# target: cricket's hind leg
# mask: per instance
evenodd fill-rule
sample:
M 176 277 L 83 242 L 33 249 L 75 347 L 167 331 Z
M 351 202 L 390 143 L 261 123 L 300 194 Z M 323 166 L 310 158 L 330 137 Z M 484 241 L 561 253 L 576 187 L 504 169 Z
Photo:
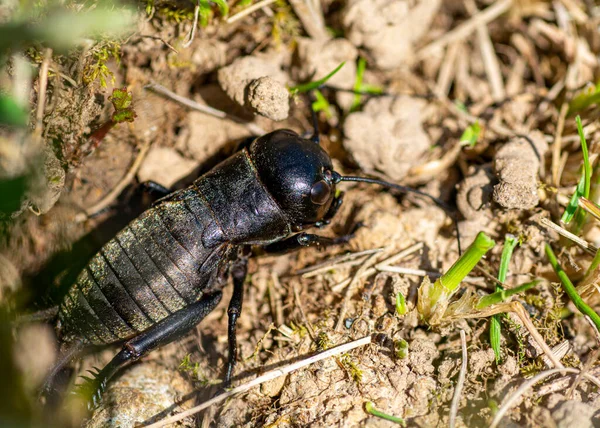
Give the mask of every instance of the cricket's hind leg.
M 178 339 L 187 333 L 215 308 L 220 301 L 222 296 L 221 291 L 212 294 L 203 296 L 200 300 L 174 313 L 155 324 L 143 332 L 124 343 L 120 352 L 101 370 L 91 373 L 94 377 L 84 377 L 85 382 L 78 386 L 78 393 L 85 399 L 90 410 L 96 407 L 100 402 L 103 393 L 110 378 L 122 367 L 128 363 L 136 360 L 148 352 L 172 342 Z

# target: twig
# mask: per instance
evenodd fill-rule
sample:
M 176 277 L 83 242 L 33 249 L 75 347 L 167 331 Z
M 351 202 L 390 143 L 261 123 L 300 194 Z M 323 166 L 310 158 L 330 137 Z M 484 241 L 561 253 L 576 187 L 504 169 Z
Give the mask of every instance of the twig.
M 298 288 L 298 284 L 294 283 L 292 287 L 296 304 L 300 312 L 302 320 L 305 323 L 312 341 L 316 341 L 316 336 L 313 328 L 304 311 L 301 299 L 299 293 Z
M 590 374 L 590 370 L 593 366 L 597 360 L 600 355 L 600 349 L 596 349 L 592 351 L 580 372 L 576 377 L 576 378 L 570 387 L 567 391 L 566 395 L 565 395 L 567 399 L 572 399 L 573 394 L 575 390 L 579 385 L 586 374 Z
M 239 20 L 250 14 L 271 4 L 277 0 L 262 0 L 255 4 L 226 19 L 225 23 L 230 24 Z
M 599 249 L 585 240 L 575 235 L 548 219 L 543 218 L 540 220 L 540 224 L 546 227 L 555 231 L 566 238 L 571 240 L 591 255 L 595 255 L 598 250 Z
M 194 15 L 193 24 L 189 34 L 189 37 L 187 41 L 183 43 L 182 47 L 186 48 L 190 46 L 194 39 L 195 38 L 196 30 L 198 22 L 200 6 L 199 1 L 201 0 L 198 0 L 198 1 L 194 9 Z
M 144 88 L 151 91 L 164 96 L 189 108 L 222 119 L 229 119 L 245 126 L 248 131 L 254 135 L 262 135 L 267 132 L 257 125 L 252 123 L 248 123 L 239 118 L 212 107 L 198 103 L 192 100 L 174 93 L 165 87 L 156 83 L 152 83 L 145 86 Z
M 454 395 L 452 401 L 450 410 L 449 425 L 450 428 L 454 428 L 460 402 L 460 399 L 464 385 L 466 376 L 468 358 L 467 349 L 466 336 L 464 330 L 460 329 L 460 335 L 462 351 L 462 359 L 461 366 L 457 383 L 455 388 Z
M 407 275 L 412 275 L 422 277 L 428 276 L 431 278 L 437 278 L 443 275 L 440 272 L 428 271 L 420 269 L 404 268 L 406 267 L 394 266 L 383 265 L 381 266 L 377 266 L 374 268 L 380 271 L 396 273 Z
M 566 368 L 557 368 L 548 370 L 540 373 L 521 385 L 514 393 L 505 400 L 492 421 L 489 428 L 496 428 L 505 414 L 517 401 L 526 391 L 538 382 L 557 373 L 571 373 L 580 374 L 579 370 L 572 368 Z M 586 375 L 586 378 L 598 386 L 597 379 Z
M 38 101 L 36 115 L 36 120 L 32 134 L 41 136 L 42 132 L 43 120 L 46 101 L 46 93 L 47 89 L 49 65 L 52 57 L 52 48 L 45 48 L 44 55 L 39 74 L 39 78 Z
M 148 38 L 160 41 L 168 47 L 169 49 L 178 54 L 179 52 L 178 50 L 169 43 L 162 38 L 158 36 L 152 35 L 140 35 L 137 37 L 144 38 Z
M 271 273 L 272 284 L 273 285 L 269 284 L 269 292 L 272 297 L 272 307 L 276 324 L 280 326 L 284 323 L 283 310 L 281 296 L 280 292 L 281 286 L 278 275 L 275 271 Z
M 377 272 L 378 268 L 394 263 L 403 258 L 422 248 L 423 246 L 423 242 L 419 242 L 404 250 L 377 264 L 373 267 L 367 269 L 362 273 L 361 278 L 370 276 Z M 349 284 L 352 279 L 348 277 L 347 279 L 336 284 L 331 287 L 332 291 L 337 292 L 341 291 Z
M 289 2 L 293 8 L 294 12 L 298 17 L 307 33 L 312 39 L 319 40 L 327 40 L 331 38 L 331 36 L 326 29 L 323 15 L 319 1 L 309 0 L 290 0 Z
M 75 216 L 75 221 L 80 222 L 84 221 L 88 218 L 93 216 L 108 207 L 122 192 L 133 179 L 138 170 L 150 147 L 150 142 L 146 141 L 142 146 L 136 158 L 131 167 L 124 177 L 117 184 L 104 198 L 90 208 L 86 209 L 84 214 L 79 214 Z
M 552 182 L 554 186 L 559 187 L 560 183 L 560 163 L 562 143 L 562 135 L 564 128 L 565 122 L 569 107 L 568 102 L 565 101 L 561 106 L 558 119 L 552 153 Z
M 477 26 L 477 32 L 480 50 L 484 65 L 485 70 L 488 77 L 492 92 L 492 97 L 494 101 L 499 101 L 504 99 L 506 95 L 502 78 L 502 74 L 500 69 L 498 60 L 486 25 L 480 22 Z M 479 12 L 474 0 L 466 0 L 465 4 L 470 13 L 474 15 Z
M 339 266 L 345 262 L 352 261 L 358 258 L 380 252 L 385 248 L 376 248 L 342 255 L 325 261 L 325 262 L 312 265 L 294 272 L 295 275 L 301 275 L 305 278 L 313 277 L 322 272 L 325 272 Z
M 335 327 L 335 331 L 339 331 L 343 324 L 345 315 L 347 311 L 348 304 L 354 290 L 354 286 L 356 282 L 360 279 L 362 275 L 369 266 L 372 265 L 379 256 L 379 252 L 371 255 L 357 271 L 350 282 L 346 290 L 340 311 L 339 315 L 338 320 Z
M 335 347 L 303 360 L 289 365 L 283 368 L 270 371 L 245 384 L 241 385 L 219 395 L 195 407 L 150 425 L 145 428 L 159 428 L 174 423 L 199 412 L 210 406 L 237 394 L 245 392 L 258 385 L 285 375 L 299 369 L 331 357 L 337 355 L 342 354 L 356 348 L 367 345 L 371 342 L 371 335 L 358 340 Z
M 479 318 L 483 318 L 502 313 L 513 312 L 518 316 L 534 340 L 542 350 L 554 366 L 554 367 L 563 368 L 563 364 L 559 361 L 541 335 L 533 324 L 527 312 L 521 303 L 516 301 L 515 301 L 496 304 L 484 309 L 478 310 L 473 312 L 459 313 L 455 315 L 447 316 L 443 318 L 444 323 L 462 319 Z
M 501 0 L 473 16 L 472 18 L 459 25 L 454 29 L 450 31 L 443 36 L 421 49 L 417 54 L 417 58 L 421 60 L 428 57 L 437 50 L 451 43 L 458 41 L 467 37 L 481 25 L 485 25 L 497 18 L 501 15 L 508 11 L 512 4 L 512 0 Z

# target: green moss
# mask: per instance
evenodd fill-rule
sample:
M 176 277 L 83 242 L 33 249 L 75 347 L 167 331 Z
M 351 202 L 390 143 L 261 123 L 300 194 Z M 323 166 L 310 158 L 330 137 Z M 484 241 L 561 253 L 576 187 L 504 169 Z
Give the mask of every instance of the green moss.
M 120 55 L 121 46 L 119 42 L 110 40 L 106 40 L 97 44 L 92 50 L 92 61 L 83 69 L 83 80 L 86 84 L 90 84 L 98 80 L 102 88 L 107 86 L 107 81 L 114 83 L 115 79 L 113 74 L 108 67 L 107 64 L 110 59 L 114 59 L 119 66 L 120 62 L 121 54 Z

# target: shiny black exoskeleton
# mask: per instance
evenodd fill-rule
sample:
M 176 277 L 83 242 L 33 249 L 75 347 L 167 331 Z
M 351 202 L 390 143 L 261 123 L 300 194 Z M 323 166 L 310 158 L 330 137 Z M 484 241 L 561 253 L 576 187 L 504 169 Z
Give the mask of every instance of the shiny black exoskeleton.
M 308 140 L 289 130 L 279 130 L 258 138 L 184 189 L 168 194 L 122 230 L 99 251 L 80 274 L 59 307 L 59 330 L 63 341 L 73 345 L 54 370 L 54 374 L 87 346 L 123 342 L 123 348 L 106 367 L 102 369 L 88 387 L 96 403 L 110 377 L 123 365 L 158 347 L 173 341 L 189 331 L 219 304 L 228 273 L 233 276 L 234 290 L 229 306 L 229 360 L 224 384 L 230 381 L 236 357 L 236 322 L 242 308 L 243 290 L 249 246 L 259 245 L 269 252 L 285 251 L 302 246 L 347 242 L 347 236 L 334 239 L 298 232 L 307 227 L 325 225 L 341 205 L 341 198 L 336 196 L 336 184 L 341 178 L 333 169 L 330 157 L 318 144 L 318 137 Z

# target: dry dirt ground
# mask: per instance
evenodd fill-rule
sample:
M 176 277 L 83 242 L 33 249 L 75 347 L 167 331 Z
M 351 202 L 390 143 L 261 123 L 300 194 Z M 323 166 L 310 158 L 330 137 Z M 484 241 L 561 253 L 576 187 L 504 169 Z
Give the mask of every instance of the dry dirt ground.
M 465 248 L 481 230 L 498 242 L 451 299 L 494 292 L 506 233 L 519 238 L 504 284 L 508 289 L 539 278 L 537 286 L 511 299 L 522 312 L 502 315 L 499 360 L 490 346 L 489 319 L 445 315 L 436 326 L 426 322 L 416 308 L 423 276 L 444 273 L 459 256 L 452 220 L 441 208 L 420 196 L 395 194 L 367 184 L 339 184 L 346 193 L 341 211 L 322 233 L 334 237 L 348 232 L 358 221 L 364 224 L 348 244 L 275 256 L 257 254 L 250 261 L 243 313 L 238 325 L 239 360 L 233 385 L 241 385 L 270 369 L 279 368 L 334 346 L 371 335 L 372 343 L 288 374 L 177 422 L 177 426 L 393 426 L 391 422 L 366 413 L 367 400 L 384 413 L 404 418 L 408 426 L 488 426 L 503 405 L 508 406 L 500 426 L 588 427 L 599 426 L 598 333 L 565 295 L 543 249 L 551 244 L 565 270 L 591 307 L 599 304 L 597 267 L 588 270 L 600 238 L 599 225 L 591 218 L 579 233 L 581 244 L 560 237 L 547 221 L 558 223 L 581 175 L 582 151 L 574 116 L 581 116 L 596 179 L 600 112 L 596 104 L 600 71 L 600 7 L 592 0 L 350 0 L 230 1 L 226 18 L 213 4 L 207 25 L 198 24 L 193 36 L 194 3 L 149 0 L 137 6 L 135 23 L 124 38 L 95 40 L 60 56 L 37 44 L 27 51 L 27 61 L 37 64 L 30 97 L 43 145 L 39 179 L 10 218 L 3 219 L 0 249 L 0 298 L 11 313 L 29 313 L 53 305 L 91 255 L 123 226 L 151 204 L 153 196 L 141 191 L 138 184 L 150 179 L 170 188 L 179 188 L 226 157 L 244 138 L 285 127 L 303 133 L 311 130 L 310 106 L 306 93 L 290 96 L 289 87 L 323 77 L 345 61 L 345 65 L 320 92 L 330 106 L 318 114 L 323 147 L 333 156 L 336 171 L 374 177 L 419 188 L 458 210 L 461 241 Z M 64 403 L 52 414 L 35 401 L 36 390 L 59 353 L 53 326 L 39 322 L 3 324 L 1 369 L 17 405 L 6 418 L 17 423 L 65 426 L 122 427 L 158 420 L 209 399 L 218 389 L 227 357 L 227 286 L 222 303 L 186 338 L 152 353 L 121 372 L 109 385 L 101 405 L 90 415 Z M 10 145 L 22 136 L 0 131 L 0 172 L 10 178 L 31 155 Z M 109 99 L 115 87 L 131 92 L 135 120 L 106 128 L 114 109 Z M 517 390 L 534 376 L 558 365 L 543 355 L 544 342 L 563 364 L 577 371 L 549 376 L 522 392 Z M 89 355 L 72 365 L 74 378 L 109 361 L 117 347 Z M 228 114 L 220 117 L 185 106 L 164 91 Z M 398 292 L 406 298 L 407 312 L 401 316 L 395 308 Z M 11 82 L 17 70 L 11 63 L 3 72 L 2 82 Z M 464 370 L 460 331 L 466 332 L 467 365 Z M 600 198 L 599 181 L 593 179 L 590 199 Z M 347 91 L 354 89 L 370 92 L 362 97 Z M 1 11 L 5 23 L 15 10 Z

